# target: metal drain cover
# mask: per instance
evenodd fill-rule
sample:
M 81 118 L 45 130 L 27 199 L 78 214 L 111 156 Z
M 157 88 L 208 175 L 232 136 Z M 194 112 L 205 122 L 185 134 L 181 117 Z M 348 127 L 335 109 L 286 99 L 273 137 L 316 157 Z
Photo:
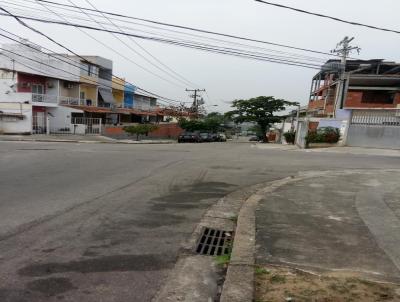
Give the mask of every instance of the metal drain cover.
M 203 255 L 217 256 L 229 254 L 231 246 L 232 240 L 232 232 L 209 228 L 203 228 L 202 234 L 196 248 L 196 253 Z

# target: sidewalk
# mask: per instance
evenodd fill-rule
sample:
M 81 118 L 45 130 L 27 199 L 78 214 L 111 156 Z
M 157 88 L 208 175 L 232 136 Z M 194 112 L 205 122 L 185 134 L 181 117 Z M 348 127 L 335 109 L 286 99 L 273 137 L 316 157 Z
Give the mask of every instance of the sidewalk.
M 347 146 L 343 147 L 333 147 L 327 148 L 305 149 L 300 149 L 301 151 L 306 152 L 332 153 L 352 154 L 361 155 L 385 156 L 390 156 L 399 157 L 400 155 L 400 150 L 390 149 L 380 149 L 372 148 L 354 147 L 350 147 Z
M 297 152 L 318 153 L 334 153 L 347 154 L 362 155 L 381 156 L 400 157 L 400 150 L 392 149 L 378 149 L 374 148 L 354 147 L 347 147 L 349 146 L 341 147 L 318 148 L 308 149 L 301 149 L 295 145 L 275 144 L 262 144 L 256 143 L 251 146 L 263 150 L 274 150 L 293 151 Z
M 375 301 L 379 300 L 400 301 L 399 285 L 384 285 L 364 280 L 396 282 L 400 283 L 400 197 L 399 171 L 355 171 L 343 173 L 334 173 L 297 181 L 284 185 L 260 198 L 256 215 L 256 301 L 308 301 L 328 298 L 329 301 L 361 301 Z
M 129 139 L 115 139 L 104 136 L 96 135 L 89 135 L 85 136 L 81 135 L 0 135 L 0 141 L 19 141 L 42 142 L 57 142 L 80 143 L 100 143 L 123 144 L 167 144 L 176 143 L 176 140 L 172 140 L 164 139 L 166 140 L 158 139 L 146 139 L 138 141 Z

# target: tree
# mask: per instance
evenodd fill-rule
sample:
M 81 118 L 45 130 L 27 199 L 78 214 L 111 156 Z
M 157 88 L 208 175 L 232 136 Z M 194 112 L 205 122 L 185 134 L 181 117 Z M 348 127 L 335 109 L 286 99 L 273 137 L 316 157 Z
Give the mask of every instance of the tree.
M 246 100 L 237 100 L 233 101 L 232 107 L 236 108 L 236 109 L 226 113 L 226 115 L 232 118 L 235 123 L 251 122 L 255 122 L 259 126 L 263 141 L 266 141 L 266 134 L 271 124 L 281 121 L 282 117 L 274 115 L 276 112 L 280 112 L 285 110 L 287 106 L 293 105 L 297 105 L 297 103 L 288 101 L 281 99 L 277 99 L 271 96 L 258 96 L 260 97 L 253 98 Z
M 123 130 L 131 135 L 136 135 L 136 140 L 139 141 L 139 136 L 142 135 L 148 135 L 148 133 L 154 131 L 159 128 L 155 125 L 149 124 L 137 124 L 139 125 L 125 126 L 123 129 Z
M 223 114 L 216 112 L 212 112 L 202 119 L 196 120 L 192 120 L 180 119 L 178 123 L 181 128 L 189 132 L 200 131 L 204 131 L 216 133 L 224 129 L 224 123 L 226 122 L 226 118 Z

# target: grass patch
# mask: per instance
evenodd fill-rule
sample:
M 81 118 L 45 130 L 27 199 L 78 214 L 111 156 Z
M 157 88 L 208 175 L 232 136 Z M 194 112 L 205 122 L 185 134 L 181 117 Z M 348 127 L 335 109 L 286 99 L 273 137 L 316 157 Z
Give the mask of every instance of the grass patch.
M 270 274 L 270 271 L 264 268 L 260 267 L 256 267 L 255 270 L 255 274 L 259 276 L 264 275 Z
M 223 266 L 229 264 L 231 256 L 231 254 L 225 254 L 227 255 L 222 255 L 215 257 L 215 262 L 216 260 L 217 264 Z
M 235 216 L 231 216 L 229 219 L 236 224 L 238 220 L 238 216 L 236 214 Z
M 276 274 L 270 277 L 270 282 L 273 283 L 282 283 L 280 284 L 286 283 L 286 277 L 282 275 Z

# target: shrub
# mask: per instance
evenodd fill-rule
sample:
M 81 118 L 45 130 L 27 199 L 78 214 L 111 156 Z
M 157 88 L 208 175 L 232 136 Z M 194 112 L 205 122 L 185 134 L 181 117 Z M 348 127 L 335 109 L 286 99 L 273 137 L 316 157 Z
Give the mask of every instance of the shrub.
M 154 131 L 159 128 L 155 125 L 149 124 L 139 124 L 137 125 L 129 126 L 125 126 L 123 129 L 123 130 L 131 135 L 136 135 L 137 140 L 139 140 L 139 136 L 142 135 L 148 135 L 148 133 Z
M 295 142 L 296 132 L 294 131 L 290 131 L 283 134 L 283 135 L 285 139 L 288 144 L 294 144 Z
M 305 139 L 306 139 L 307 144 L 312 143 L 329 143 L 333 144 L 338 142 L 340 138 L 340 132 L 338 128 L 328 127 L 324 128 L 321 128 L 316 131 L 310 131 L 307 135 Z

